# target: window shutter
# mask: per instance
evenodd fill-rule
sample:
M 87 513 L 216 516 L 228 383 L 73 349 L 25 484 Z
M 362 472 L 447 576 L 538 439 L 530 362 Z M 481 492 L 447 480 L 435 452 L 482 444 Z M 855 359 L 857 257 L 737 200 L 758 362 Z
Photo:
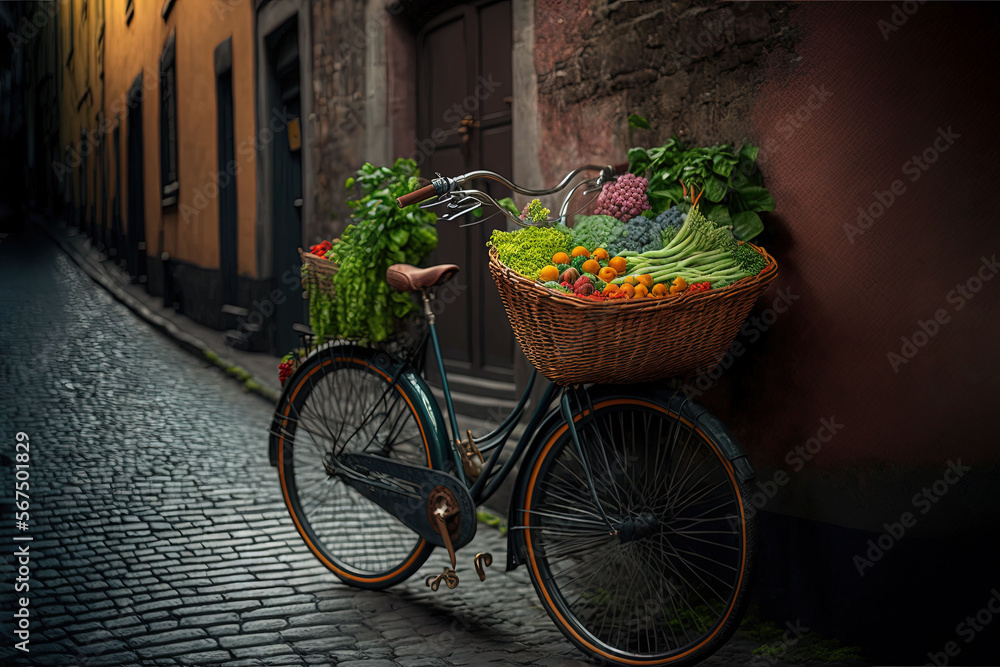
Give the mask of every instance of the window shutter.
M 162 199 L 162 206 L 166 207 L 177 203 L 178 179 L 179 180 L 177 150 L 178 143 L 177 130 L 177 95 L 175 49 L 175 35 L 171 33 L 164 47 L 160 63 L 160 156 Z

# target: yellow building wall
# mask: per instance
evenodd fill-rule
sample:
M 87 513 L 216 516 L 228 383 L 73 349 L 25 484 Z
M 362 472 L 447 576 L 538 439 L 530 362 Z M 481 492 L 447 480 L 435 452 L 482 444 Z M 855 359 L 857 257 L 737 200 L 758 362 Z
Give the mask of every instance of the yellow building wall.
M 103 93 L 103 83 L 100 77 L 98 43 L 102 19 L 100 2 L 89 5 L 87 12 L 83 12 L 83 0 L 62 0 L 54 10 L 56 14 L 54 19 L 59 21 L 59 47 L 57 56 L 61 72 L 60 117 L 60 140 L 63 150 L 58 163 L 52 166 L 65 196 L 73 207 L 80 207 L 81 215 L 86 215 L 90 206 L 101 201 L 94 199 L 98 144 L 92 140 L 83 140 L 81 133 L 98 129 L 97 115 Z
M 243 140 L 252 143 L 254 135 L 252 2 L 243 1 L 218 3 L 205 0 L 177 0 L 165 21 L 161 16 L 162 1 L 135 0 L 133 20 L 126 25 L 126 0 L 105 0 L 104 107 L 110 125 L 119 124 L 122 133 L 117 158 L 122 163 L 121 200 L 123 226 L 127 209 L 127 102 L 129 90 L 138 73 L 143 72 L 142 125 L 143 131 L 145 212 L 147 253 L 153 257 L 164 251 L 177 260 L 212 269 L 219 267 L 216 86 L 214 52 L 217 45 L 231 36 L 233 52 L 234 124 L 237 149 Z M 179 202 L 163 209 L 160 172 L 159 65 L 164 45 L 171 31 L 175 33 Z M 254 152 L 236 153 L 239 274 L 257 277 L 255 254 L 256 186 Z M 114 200 L 114 161 L 107 165 L 109 202 Z M 78 13 L 81 0 L 73 0 Z

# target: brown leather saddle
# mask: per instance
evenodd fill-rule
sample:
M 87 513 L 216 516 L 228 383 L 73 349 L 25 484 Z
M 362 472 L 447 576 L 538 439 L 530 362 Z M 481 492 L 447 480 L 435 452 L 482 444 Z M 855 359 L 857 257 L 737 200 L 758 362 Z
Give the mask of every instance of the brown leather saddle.
M 414 292 L 444 284 L 460 271 L 460 267 L 453 264 L 443 264 L 424 268 L 420 268 L 407 264 L 394 264 L 387 269 L 386 278 L 389 285 L 395 290 L 405 292 Z

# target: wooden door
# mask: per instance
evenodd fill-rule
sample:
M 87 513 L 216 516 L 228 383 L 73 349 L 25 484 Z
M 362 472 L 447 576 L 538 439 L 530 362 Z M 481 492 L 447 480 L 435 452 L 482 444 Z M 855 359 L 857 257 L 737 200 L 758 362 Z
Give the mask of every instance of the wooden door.
M 300 147 L 291 145 L 289 138 L 289 122 L 282 122 L 274 134 L 272 153 L 273 159 L 273 207 L 272 268 L 275 289 L 282 290 L 286 297 L 280 304 L 275 304 L 275 352 L 281 356 L 299 344 L 298 336 L 292 329 L 292 324 L 308 321 L 300 288 L 291 288 L 279 279 L 289 269 L 297 270 L 301 262 L 296 249 L 303 245 L 301 220 L 302 196 L 302 168 Z M 297 122 L 300 114 L 300 84 L 301 80 L 297 26 L 297 19 L 293 17 L 267 37 L 269 108 L 286 120 Z M 270 117 L 261 122 L 271 123 Z
M 232 80 L 232 70 L 228 69 L 217 77 L 217 135 L 219 206 L 219 241 L 221 292 L 223 304 L 237 305 L 237 280 L 238 274 L 237 251 L 238 236 L 237 217 L 236 175 L 230 172 L 230 165 L 235 163 L 234 106 Z
M 145 226 L 144 183 L 143 171 L 144 159 L 141 100 L 142 80 L 141 75 L 136 80 L 129 95 L 130 103 L 127 119 L 127 174 L 127 268 L 133 282 L 145 283 L 147 274 Z
M 511 119 L 512 42 L 511 3 L 507 0 L 458 6 L 435 18 L 418 33 L 418 145 L 422 147 L 421 173 L 454 176 L 477 169 L 490 169 L 510 178 L 512 170 Z M 514 339 L 489 271 L 485 244 L 494 228 L 507 228 L 502 216 L 474 226 L 461 228 L 461 224 L 475 220 L 469 215 L 467 220 L 438 223 L 439 244 L 430 262 L 459 264 L 463 271 L 451 284 L 457 289 L 447 290 L 439 327 L 442 348 L 449 370 L 497 380 L 513 380 Z M 496 198 L 509 196 L 509 192 L 493 183 L 476 183 Z

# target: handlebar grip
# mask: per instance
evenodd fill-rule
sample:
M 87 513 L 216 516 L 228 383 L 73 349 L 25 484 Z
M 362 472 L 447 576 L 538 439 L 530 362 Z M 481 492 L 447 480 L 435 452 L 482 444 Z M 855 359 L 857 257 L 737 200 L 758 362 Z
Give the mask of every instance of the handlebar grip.
M 626 162 L 615 165 L 612 167 L 616 175 L 622 175 L 629 172 L 630 162 Z
M 436 195 L 436 189 L 435 185 L 431 184 L 405 195 L 397 198 L 397 204 L 401 209 L 414 204 L 422 202 Z

